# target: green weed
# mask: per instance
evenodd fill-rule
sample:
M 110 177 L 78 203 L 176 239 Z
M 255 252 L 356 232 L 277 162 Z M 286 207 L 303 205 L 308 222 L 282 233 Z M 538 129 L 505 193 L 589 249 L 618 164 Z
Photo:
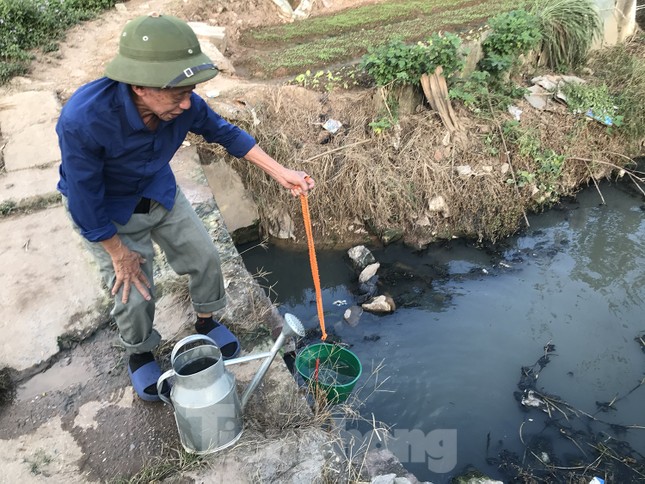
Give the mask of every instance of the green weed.
M 491 31 L 482 44 L 484 52 L 484 57 L 480 62 L 481 68 L 498 78 L 518 65 L 520 55 L 528 53 L 532 49 L 536 47 L 541 39 L 541 34 L 537 17 L 523 10 L 515 10 L 510 12 L 499 14 L 488 21 Z
M 361 60 L 361 66 L 375 81 L 378 86 L 392 85 L 419 84 L 422 73 L 433 73 L 438 66 L 442 66 L 444 70 L 444 76 L 448 78 L 462 67 L 462 60 L 458 52 L 461 41 L 456 35 L 447 33 L 443 36 L 436 34 L 426 41 L 410 45 L 406 44 L 400 40 L 394 40 L 383 46 L 370 49 L 368 54 Z

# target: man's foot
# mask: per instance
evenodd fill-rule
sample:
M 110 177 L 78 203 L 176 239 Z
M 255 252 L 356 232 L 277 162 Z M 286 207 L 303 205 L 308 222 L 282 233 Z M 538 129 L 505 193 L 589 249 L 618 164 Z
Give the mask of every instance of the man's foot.
M 147 351 L 146 353 L 131 354 L 129 358 L 128 367 L 128 371 L 134 388 L 141 399 L 148 401 L 160 401 L 157 391 L 157 381 L 161 374 L 161 370 L 152 353 Z M 164 395 L 169 395 L 169 387 L 165 381 L 162 390 Z
M 235 357 L 239 354 L 240 348 L 239 342 L 230 330 L 224 325 L 216 321 L 212 317 L 204 318 L 198 317 L 197 321 L 195 324 L 195 330 L 199 333 L 207 336 L 214 340 L 221 352 L 224 359 L 230 359 Z

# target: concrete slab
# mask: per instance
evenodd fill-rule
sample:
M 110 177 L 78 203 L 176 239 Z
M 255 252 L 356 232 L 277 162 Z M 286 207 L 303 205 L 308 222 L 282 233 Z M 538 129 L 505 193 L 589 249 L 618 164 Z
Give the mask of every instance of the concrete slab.
M 104 296 L 98 280 L 98 273 L 88 261 L 78 238 L 72 230 L 63 208 L 59 206 L 32 214 L 0 220 L 0 232 L 3 236 L 0 240 L 0 288 L 0 367 L 7 366 L 20 371 L 25 370 L 47 360 L 59 351 L 58 338 L 67 333 L 86 333 L 96 326 Z
M 213 196 L 209 188 L 201 168 L 198 152 L 195 146 L 182 146 L 175 154 L 171 162 L 172 169 L 178 184 L 192 205 L 194 205 L 212 200 Z
M 12 136 L 21 132 L 32 125 L 55 120 L 58 116 L 60 111 L 60 104 L 55 94 L 50 91 L 28 91 L 11 94 L 0 98 L 0 131 L 4 139 L 8 139 Z
M 0 204 L 6 201 L 12 200 L 18 203 L 23 200 L 34 197 L 42 197 L 51 195 L 57 193 L 56 186 L 58 179 L 58 165 L 42 168 L 35 168 L 3 173 L 0 176 Z
M 48 481 L 50 476 L 55 475 L 56 482 L 87 482 L 78 469 L 77 463 L 83 456 L 83 452 L 71 434 L 63 430 L 60 417 L 54 417 L 43 425 L 34 433 L 21 436 L 11 440 L 0 440 L 0 468 L 2 468 L 2 482 L 11 483 L 40 483 Z
M 20 132 L 15 134 L 8 140 L 4 150 L 4 156 L 5 168 L 9 172 L 34 167 L 53 164 L 59 162 L 61 158 L 57 136 L 55 130 L 55 121 L 48 121 L 41 123 L 32 125 L 27 127 Z
M 189 25 L 195 33 L 199 40 L 200 44 L 204 41 L 212 42 L 221 52 L 225 52 L 227 45 L 226 27 L 215 26 L 202 22 L 188 22 Z
M 221 213 L 224 218 L 228 230 L 232 233 L 241 228 L 248 227 L 256 224 L 259 218 L 258 208 L 253 199 L 251 194 L 244 186 L 239 174 L 224 161 L 219 161 L 202 167 Z

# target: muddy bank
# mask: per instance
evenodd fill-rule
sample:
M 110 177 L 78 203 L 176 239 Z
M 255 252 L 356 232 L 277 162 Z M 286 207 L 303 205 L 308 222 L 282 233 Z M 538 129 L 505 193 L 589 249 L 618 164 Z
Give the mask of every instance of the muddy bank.
M 401 239 L 413 247 L 423 247 L 438 240 L 460 237 L 496 242 L 526 226 L 526 214 L 547 209 L 560 198 L 573 194 L 580 188 L 612 174 L 631 163 L 623 154 L 625 142 L 620 136 L 610 134 L 603 125 L 574 117 L 564 106 L 554 104 L 549 111 L 536 111 L 524 100 L 516 101 L 523 114 L 518 124 L 510 113 L 496 113 L 489 119 L 474 117 L 460 108 L 457 112 L 466 128 L 465 136 L 451 139 L 448 131 L 437 116 L 418 95 L 412 99 L 411 114 L 401 115 L 397 127 L 377 134 L 369 125 L 377 115 L 382 94 L 376 89 L 320 93 L 294 86 L 280 86 L 234 93 L 234 97 L 211 102 L 215 108 L 230 115 L 252 133 L 265 149 L 288 164 L 311 173 L 317 184 L 309 203 L 316 242 L 320 246 L 347 246 L 375 237 L 386 243 Z M 231 160 L 248 189 L 256 195 L 263 233 L 301 244 L 305 242 L 301 211 L 298 203 L 267 182 L 265 177 L 242 162 Z M 541 162 L 525 152 L 519 137 L 529 138 L 544 151 L 561 154 L 563 162 L 556 175 L 541 175 Z M 200 144 L 201 159 L 207 162 L 221 155 L 216 148 Z M 336 133 L 330 134 L 322 126 L 326 120 L 337 120 L 343 125 Z M 529 173 L 538 173 L 535 179 L 520 183 L 513 179 Z

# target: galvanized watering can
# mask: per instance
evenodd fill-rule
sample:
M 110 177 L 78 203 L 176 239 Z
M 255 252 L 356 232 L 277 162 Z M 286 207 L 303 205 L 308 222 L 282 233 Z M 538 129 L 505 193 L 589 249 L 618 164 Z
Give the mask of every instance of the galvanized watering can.
M 288 337 L 295 336 L 304 336 L 304 329 L 299 319 L 287 313 L 282 331 L 269 352 L 255 354 L 224 361 L 219 349 L 211 338 L 203 335 L 192 335 L 182 339 L 174 347 L 171 356 L 171 369 L 160 376 L 157 383 L 157 389 L 162 400 L 172 405 L 182 446 L 188 452 L 198 454 L 207 454 L 216 452 L 231 446 L 241 437 L 243 430 L 243 411 L 251 394 L 264 376 L 275 356 Z M 228 366 L 257 359 L 265 359 L 240 399 L 237 394 L 235 376 L 225 369 Z M 172 376 L 174 380 L 169 399 L 161 393 L 163 382 Z M 207 343 L 181 352 L 183 347 L 198 340 Z

